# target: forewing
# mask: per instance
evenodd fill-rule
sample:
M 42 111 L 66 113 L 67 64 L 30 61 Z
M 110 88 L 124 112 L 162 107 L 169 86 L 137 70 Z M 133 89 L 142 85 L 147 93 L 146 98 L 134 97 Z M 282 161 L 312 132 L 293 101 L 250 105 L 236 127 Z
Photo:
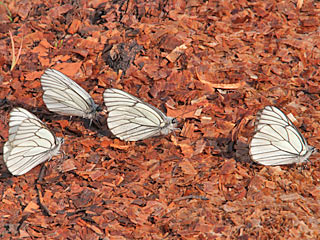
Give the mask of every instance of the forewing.
M 57 153 L 60 147 L 55 136 L 51 132 L 41 121 L 32 114 L 23 109 L 15 109 L 10 113 L 9 134 L 9 140 L 5 144 L 3 149 L 4 155 L 4 161 L 9 171 L 14 175 L 22 175 L 41 163 L 45 161 L 53 155 Z M 17 116 L 28 113 L 26 114 L 30 116 L 21 121 L 19 125 L 13 125 L 14 131 L 12 129 L 12 122 L 16 123 L 19 121 Z
M 131 141 L 136 141 L 151 137 L 156 136 L 160 134 L 160 130 L 166 122 L 167 117 L 158 109 L 149 104 L 144 102 L 128 93 L 125 92 L 118 89 L 106 89 L 104 93 L 104 101 L 109 113 L 107 119 L 107 123 L 110 130 L 114 135 L 122 140 Z
M 78 116 L 85 117 L 96 110 L 96 106 L 93 100 L 89 94 L 81 87 L 75 82 L 69 78 L 65 75 L 58 71 L 53 69 L 47 69 L 41 77 L 41 84 L 44 91 L 43 99 L 47 107 L 50 111 L 65 115 Z
M 10 112 L 9 131 L 9 141 L 11 141 L 13 140 L 18 129 L 23 121 L 27 119 L 35 119 L 40 121 L 36 116 L 25 109 L 19 107 L 17 108 L 13 108 L 11 112 Z
M 291 121 L 290 120 L 282 111 L 277 108 L 273 106 L 266 106 L 265 108 L 258 113 L 257 118 L 255 125 L 256 130 L 260 127 L 264 125 L 264 124 L 271 125 L 277 124 L 282 126 L 293 125 Z
M 255 127 L 256 131 L 250 143 L 250 153 L 252 160 L 264 165 L 279 165 L 296 163 L 300 161 L 302 157 L 306 155 L 309 149 L 305 139 L 298 130 L 286 116 L 285 114 L 275 107 L 268 106 L 262 110 L 258 116 Z

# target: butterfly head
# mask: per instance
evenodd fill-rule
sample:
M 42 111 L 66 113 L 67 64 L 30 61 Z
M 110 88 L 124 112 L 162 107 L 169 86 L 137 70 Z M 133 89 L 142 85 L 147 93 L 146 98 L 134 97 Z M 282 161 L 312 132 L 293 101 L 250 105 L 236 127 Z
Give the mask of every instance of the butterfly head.
M 308 145 L 308 149 L 307 152 L 309 153 L 309 157 L 312 153 L 317 152 L 317 149 L 315 147 L 311 146 Z
M 101 112 L 103 110 L 99 105 L 95 105 L 95 111 L 97 112 Z
M 176 118 L 172 118 L 170 119 L 171 123 L 170 124 L 175 128 L 176 128 L 178 124 L 178 120 Z
M 100 107 L 93 102 L 93 100 L 92 100 L 90 108 L 83 112 L 82 117 L 88 119 L 92 120 L 91 121 L 97 118 L 97 111 L 99 111 Z
M 92 104 L 91 111 L 84 114 L 83 117 L 84 118 L 88 119 L 90 120 L 89 127 L 90 127 L 93 121 L 100 123 L 99 122 L 99 116 L 98 112 L 101 112 L 102 110 L 102 108 L 98 105 L 96 105 L 93 101 Z
M 56 150 L 52 153 L 55 153 L 51 155 L 53 156 L 56 155 L 60 153 L 61 153 L 63 157 L 61 158 L 64 158 L 65 154 L 64 150 L 61 149 L 61 145 L 64 144 L 64 139 L 61 137 L 57 137 L 56 140 L 57 138 L 57 143 Z
M 304 163 L 309 161 L 309 157 L 313 154 L 312 153 L 317 151 L 315 147 L 307 145 L 304 154 L 298 156 L 296 162 L 297 163 Z
M 166 135 L 173 131 L 177 129 L 178 122 L 176 118 L 171 117 L 167 117 L 166 125 L 161 129 L 161 133 L 162 135 Z
M 57 137 L 58 143 L 60 143 L 62 145 L 64 143 L 64 139 L 61 137 Z
M 56 137 L 56 145 L 55 150 L 56 148 L 58 154 L 59 151 L 61 146 L 64 142 L 64 139 L 61 137 Z

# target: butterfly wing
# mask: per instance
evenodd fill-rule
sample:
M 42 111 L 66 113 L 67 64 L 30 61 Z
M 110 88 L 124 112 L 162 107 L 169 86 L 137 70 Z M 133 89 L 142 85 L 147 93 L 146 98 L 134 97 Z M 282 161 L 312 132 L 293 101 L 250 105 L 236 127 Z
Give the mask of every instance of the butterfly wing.
M 122 140 L 129 141 L 136 141 L 163 134 L 167 134 L 175 129 L 176 125 L 174 119 L 170 117 L 168 117 L 158 109 L 147 103 L 146 103 L 130 94 L 118 89 L 109 88 L 104 91 L 104 101 L 108 111 L 107 123 L 110 130 L 114 135 Z
M 255 124 L 255 133 L 249 145 L 251 158 L 256 162 L 265 165 L 280 165 L 298 163 L 306 161 L 313 151 L 313 147 L 309 147 L 305 139 L 284 113 L 274 106 L 266 106 L 257 116 L 257 120 Z
M 4 161 L 9 171 L 14 175 L 21 175 L 29 171 L 36 166 L 50 158 L 58 153 L 62 142 L 61 138 L 56 138 L 48 128 L 33 114 L 22 108 L 15 108 L 10 112 L 9 133 L 9 140 L 4 145 L 3 149 L 4 157 Z
M 58 71 L 53 69 L 47 69 L 40 79 L 42 87 L 44 91 L 43 100 L 50 111 L 58 113 L 63 115 L 74 116 L 78 116 L 91 119 L 95 118 L 95 115 L 97 107 L 92 98 L 86 91 L 75 82 L 69 78 L 65 75 Z

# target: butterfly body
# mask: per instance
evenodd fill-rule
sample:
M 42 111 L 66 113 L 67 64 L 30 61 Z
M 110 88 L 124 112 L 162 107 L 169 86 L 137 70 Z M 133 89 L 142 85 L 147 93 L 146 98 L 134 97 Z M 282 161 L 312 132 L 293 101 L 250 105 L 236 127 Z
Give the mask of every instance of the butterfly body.
M 252 160 L 263 165 L 280 165 L 306 162 L 314 150 L 314 147 L 308 145 L 306 140 L 285 114 L 277 108 L 273 106 L 268 106 L 258 113 L 255 125 L 255 133 L 249 145 L 250 150 L 249 152 Z
M 4 161 L 9 171 L 14 175 L 21 175 L 29 171 L 36 166 L 58 154 L 62 143 L 63 143 L 63 139 L 57 137 L 48 129 L 44 123 L 33 114 L 22 108 L 15 108 L 10 112 L 9 133 L 9 140 L 3 145 Z
M 74 116 L 78 116 L 92 120 L 96 118 L 96 112 L 98 108 L 98 105 L 96 105 L 91 96 L 81 87 L 75 82 L 69 78 L 65 75 L 58 71 L 53 69 L 47 69 L 41 77 L 41 84 L 44 91 L 43 100 L 47 107 L 50 111 L 55 112 L 62 115 Z
M 109 128 L 114 135 L 122 140 L 129 141 L 136 141 L 145 139 L 151 137 L 162 135 L 166 135 L 175 130 L 177 125 L 177 120 L 171 117 L 167 117 L 163 112 L 151 105 L 137 98 L 130 94 L 118 89 L 109 88 L 104 91 L 104 101 L 108 111 L 107 123 Z

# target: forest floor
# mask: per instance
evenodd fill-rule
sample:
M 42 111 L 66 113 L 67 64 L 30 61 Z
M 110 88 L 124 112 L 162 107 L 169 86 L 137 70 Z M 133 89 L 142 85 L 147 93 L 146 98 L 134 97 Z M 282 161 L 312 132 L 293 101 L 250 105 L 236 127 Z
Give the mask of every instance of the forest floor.
M 211 239 L 320 239 L 320 170 L 319 153 L 314 153 L 307 164 L 269 167 L 253 163 L 248 152 L 248 145 L 254 132 L 254 124 L 257 112 L 267 105 L 277 106 L 290 117 L 311 146 L 320 149 L 320 97 L 320 2 L 308 0 L 281 1 L 271 0 L 264 1 L 162 0 L 149 1 L 137 0 L 49 1 L 0 1 L 0 164 L 1 170 L 0 239 L 29 239 Z M 18 105 L 36 114 L 58 137 L 63 137 L 65 157 L 56 156 L 21 176 L 14 177 L 9 174 L 2 159 L 2 146 L 8 139 L 9 112 Z M 124 142 L 110 135 L 106 125 L 107 114 L 103 102 L 103 91 L 110 87 L 122 89 L 158 108 L 169 116 L 178 118 L 181 131 L 136 142 Z M 81 85 L 104 110 L 100 113 L 101 127 L 80 118 L 63 116 L 50 112 L 43 103 L 40 77 L 47 68 L 57 69 Z M 39 179 L 40 168 L 45 170 L 43 177 Z

